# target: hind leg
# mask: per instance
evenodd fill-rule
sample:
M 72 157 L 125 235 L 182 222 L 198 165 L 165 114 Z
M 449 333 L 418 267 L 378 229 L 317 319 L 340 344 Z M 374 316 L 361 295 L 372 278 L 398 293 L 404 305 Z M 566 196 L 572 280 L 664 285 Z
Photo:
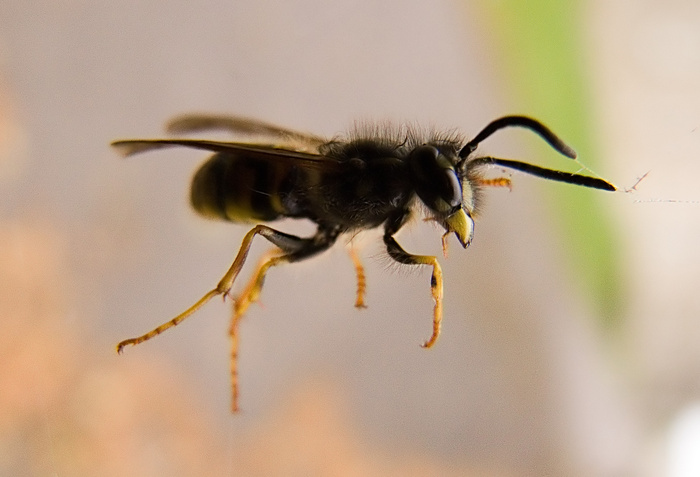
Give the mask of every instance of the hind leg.
M 258 301 L 264 282 L 265 277 L 270 268 L 279 265 L 303 260 L 311 257 L 331 247 L 338 236 L 338 231 L 321 229 L 312 238 L 301 238 L 284 234 L 284 241 L 272 242 L 282 249 L 282 253 L 272 251 L 265 255 L 258 265 L 251 279 L 238 297 L 234 299 L 233 310 L 229 331 L 231 339 L 231 360 L 230 364 L 232 395 L 232 411 L 237 413 L 239 392 L 238 383 L 238 353 L 239 348 L 238 327 L 240 322 L 250 305 Z

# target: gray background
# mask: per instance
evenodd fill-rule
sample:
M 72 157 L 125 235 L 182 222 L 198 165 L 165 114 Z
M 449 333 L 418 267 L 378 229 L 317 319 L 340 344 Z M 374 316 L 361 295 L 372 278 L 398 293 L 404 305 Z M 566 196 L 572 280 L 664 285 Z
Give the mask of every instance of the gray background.
M 692 2 L 588 2 L 584 10 L 592 86 L 599 111 L 597 133 L 605 157 L 597 172 L 625 187 L 650 170 L 638 193 L 604 197 L 620 233 L 627 294 L 625 325 L 616 336 L 605 335 L 564 264 L 564 235 L 555 233 L 540 203 L 539 187 L 563 187 L 514 174 L 514 191 L 491 190 L 472 245 L 466 252 L 453 243 L 445 272 L 445 320 L 440 342 L 428 352 L 417 346 L 429 336 L 432 310 L 428 271 L 390 268 L 374 232 L 357 239 L 368 272 L 368 310 L 354 310 L 355 274 L 342 243 L 318 259 L 270 272 L 260 306 L 253 306 L 241 327 L 240 374 L 242 414 L 229 415 L 227 306 L 215 300 L 182 326 L 117 357 L 113 345 L 152 328 L 183 310 L 216 284 L 232 260 L 247 227 L 201 220 L 186 206 L 189 179 L 203 155 L 187 150 L 121 160 L 107 145 L 116 138 L 159 136 L 168 117 L 190 111 L 242 114 L 330 137 L 347 129 L 355 119 L 410 121 L 473 135 L 490 120 L 507 113 L 527 113 L 501 91 L 508 80 L 497 75 L 497 55 L 476 5 L 447 2 L 156 2 L 0 1 L 0 186 L 3 390 L 0 418 L 0 469 L 9 475 L 181 475 L 657 475 L 666 468 L 667 430 L 677 414 L 698 399 L 700 384 L 698 265 L 698 98 L 700 14 Z M 535 161 L 528 134 L 503 132 L 484 145 L 484 152 Z M 440 255 L 439 231 L 418 221 L 400 237 L 407 251 Z M 284 231 L 309 232 L 304 224 L 281 223 Z M 262 240 L 253 248 L 253 259 L 268 247 Z

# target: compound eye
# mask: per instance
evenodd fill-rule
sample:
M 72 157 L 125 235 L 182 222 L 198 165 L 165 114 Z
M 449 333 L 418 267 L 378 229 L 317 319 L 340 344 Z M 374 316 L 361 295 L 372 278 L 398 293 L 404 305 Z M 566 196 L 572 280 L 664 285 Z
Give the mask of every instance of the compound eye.
M 462 202 L 462 189 L 460 180 L 457 175 L 456 171 L 453 169 L 445 169 L 445 181 L 443 193 L 443 199 L 454 209 L 460 207 Z
M 414 186 L 417 194 L 426 206 L 442 215 L 452 213 L 462 205 L 462 189 L 459 177 L 452 163 L 433 146 L 429 145 L 418 146 L 410 155 L 409 159 Z

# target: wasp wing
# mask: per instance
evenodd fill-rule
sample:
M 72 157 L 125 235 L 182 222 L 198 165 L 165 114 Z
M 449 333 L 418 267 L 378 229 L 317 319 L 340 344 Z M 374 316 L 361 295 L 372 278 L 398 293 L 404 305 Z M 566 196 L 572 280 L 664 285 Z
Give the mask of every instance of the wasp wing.
M 183 139 L 138 139 L 134 140 L 120 140 L 110 143 L 125 157 L 145 152 L 155 150 L 180 146 L 220 153 L 234 153 L 243 154 L 249 157 L 267 160 L 275 160 L 290 161 L 301 166 L 327 170 L 341 167 L 342 162 L 317 154 L 304 152 L 266 145 L 232 142 L 224 142 L 205 140 Z
M 166 131 L 171 134 L 180 135 L 215 130 L 226 131 L 238 135 L 257 137 L 261 139 L 265 138 L 291 145 L 293 149 L 300 149 L 308 152 L 317 151 L 320 146 L 327 141 L 323 138 L 315 135 L 304 133 L 281 127 L 265 122 L 245 117 L 201 114 L 188 114 L 171 119 L 166 126 Z

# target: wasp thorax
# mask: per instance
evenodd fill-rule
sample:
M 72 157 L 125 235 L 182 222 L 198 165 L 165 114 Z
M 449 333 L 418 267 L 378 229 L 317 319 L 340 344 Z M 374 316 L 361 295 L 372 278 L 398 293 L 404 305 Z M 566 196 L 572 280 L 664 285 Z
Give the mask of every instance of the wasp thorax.
M 429 145 L 422 145 L 412 151 L 408 158 L 412 181 L 417 195 L 426 206 L 438 215 L 443 216 L 451 215 L 461 207 L 462 201 L 462 191 L 461 182 L 453 165 L 436 147 Z

